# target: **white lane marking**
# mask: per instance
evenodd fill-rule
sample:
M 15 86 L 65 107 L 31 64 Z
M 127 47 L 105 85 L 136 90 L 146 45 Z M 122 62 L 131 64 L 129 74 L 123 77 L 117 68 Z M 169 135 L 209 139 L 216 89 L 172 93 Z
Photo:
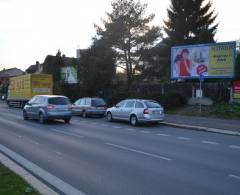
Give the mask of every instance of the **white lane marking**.
M 97 125 L 97 123 L 95 122 L 90 123 L 93 125 Z
M 129 128 L 125 129 L 128 131 L 135 131 L 135 129 Z
M 140 130 L 141 133 L 148 134 L 151 132 L 149 131 L 142 130 L 141 132 Z
M 192 138 L 184 137 L 177 137 L 177 139 L 187 141 L 192 140 Z
M 57 151 L 55 151 L 53 152 L 59 156 L 62 156 L 62 153 Z
M 84 138 L 84 136 L 73 134 L 68 132 L 64 132 L 60 130 L 50 128 L 52 129 L 49 129 L 60 134 L 71 136 L 80 138 Z
M 164 160 L 169 161 L 173 160 L 172 159 L 162 156 L 155 154 L 150 153 L 142 151 L 127 147 L 123 146 L 110 143 L 104 143 L 107 145 L 120 149 L 127 151 L 135 152 L 136 153 L 141 154 L 155 158 Z
M 110 126 L 106 124 L 101 124 L 101 126 L 106 127 Z
M 85 195 L 85 193 L 84 193 L 67 183 L 55 176 L 38 166 L 32 162 L 26 159 L 20 155 L 11 150 L 4 146 L 0 144 L 0 151 L 1 151 L 18 163 L 48 183 L 57 189 L 65 194 L 78 195 Z
M 169 137 L 171 135 L 165 134 L 156 134 L 159 136 L 165 137 Z
M 200 142 L 204 144 L 218 145 L 220 143 L 210 141 L 206 141 L 204 140 Z
M 119 126 L 113 126 L 113 128 L 117 129 L 121 129 L 121 127 Z
M 240 151 L 240 146 L 234 145 L 229 145 L 229 148 L 235 149 L 239 149 Z
M 229 177 L 240 180 L 240 176 L 235 175 L 231 174 L 230 173 Z

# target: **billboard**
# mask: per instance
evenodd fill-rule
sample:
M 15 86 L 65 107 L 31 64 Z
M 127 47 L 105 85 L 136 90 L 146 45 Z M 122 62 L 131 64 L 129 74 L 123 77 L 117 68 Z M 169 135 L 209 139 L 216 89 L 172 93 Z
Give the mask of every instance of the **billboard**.
M 236 99 L 240 99 L 240 81 L 234 81 L 233 84 L 233 98 Z
M 71 84 L 77 84 L 78 82 L 77 72 L 76 68 L 72 66 L 67 66 L 69 67 L 65 67 L 61 68 L 61 80 L 66 83 Z
M 233 78 L 234 76 L 235 61 L 236 55 L 236 42 L 227 42 L 223 43 L 210 44 L 198 45 L 191 45 L 172 47 L 171 52 L 171 79 L 194 79 L 199 78 L 199 75 L 204 75 L 204 78 Z

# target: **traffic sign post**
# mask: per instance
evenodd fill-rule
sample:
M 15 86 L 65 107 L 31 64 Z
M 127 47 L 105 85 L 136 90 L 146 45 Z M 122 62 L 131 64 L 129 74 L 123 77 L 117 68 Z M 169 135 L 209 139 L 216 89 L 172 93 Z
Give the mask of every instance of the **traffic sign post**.
M 200 115 L 202 112 L 202 98 L 203 94 L 202 89 L 202 83 L 204 80 L 204 75 L 202 74 L 199 75 L 200 87 Z

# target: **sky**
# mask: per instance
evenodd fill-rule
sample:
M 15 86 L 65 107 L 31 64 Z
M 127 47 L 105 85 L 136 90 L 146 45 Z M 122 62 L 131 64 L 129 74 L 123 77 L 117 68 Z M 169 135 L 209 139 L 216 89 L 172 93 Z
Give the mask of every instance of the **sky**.
M 111 11 L 111 0 L 0 0 L 0 69 L 16 67 L 25 70 L 27 67 L 36 63 L 36 61 L 43 62 L 45 58 L 48 54 L 55 55 L 59 48 L 65 56 L 75 57 L 77 48 L 83 49 L 90 46 L 92 37 L 95 35 L 94 23 L 101 24 L 101 18 L 106 17 L 106 11 Z M 219 28 L 216 37 L 217 41 L 232 41 L 240 39 L 240 21 L 239 23 L 240 13 L 239 9 L 240 5 L 240 0 L 212 0 L 216 11 L 218 14 L 217 22 L 219 23 Z M 148 3 L 148 7 L 147 11 L 156 15 L 153 23 L 162 26 L 163 20 L 167 18 L 167 9 L 170 4 L 170 0 L 141 0 L 141 2 Z

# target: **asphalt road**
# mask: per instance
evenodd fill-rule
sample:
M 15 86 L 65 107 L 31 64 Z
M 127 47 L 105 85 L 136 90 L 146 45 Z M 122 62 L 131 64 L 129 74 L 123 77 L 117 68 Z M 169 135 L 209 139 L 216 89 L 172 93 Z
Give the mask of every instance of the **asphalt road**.
M 0 143 L 24 157 L 50 173 L 83 192 L 88 195 L 189 195 L 240 195 L 240 137 L 230 136 L 186 130 L 162 126 L 148 126 L 132 127 L 125 123 L 110 123 L 103 119 L 95 118 L 83 119 L 79 117 L 74 117 L 70 124 L 65 124 L 61 122 L 55 122 L 45 125 L 41 125 L 34 121 L 22 121 L 21 110 L 10 108 L 1 103 L 0 106 Z

